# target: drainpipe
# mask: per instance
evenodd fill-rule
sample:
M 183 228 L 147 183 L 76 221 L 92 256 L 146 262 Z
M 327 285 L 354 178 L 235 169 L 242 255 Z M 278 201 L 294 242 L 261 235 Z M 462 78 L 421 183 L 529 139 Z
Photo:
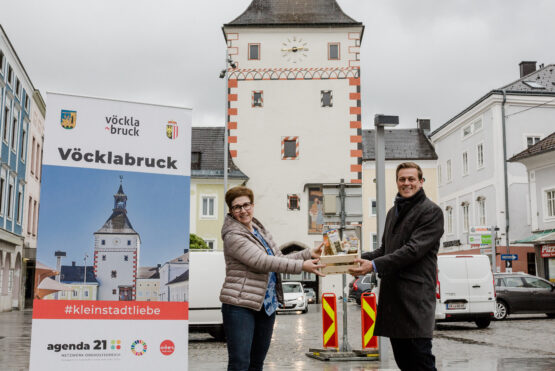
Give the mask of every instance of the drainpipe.
M 509 211 L 509 204 L 508 185 L 507 154 L 506 131 L 505 107 L 506 101 L 506 94 L 505 90 L 501 90 L 503 95 L 502 108 L 502 128 L 503 150 L 503 157 L 504 179 L 505 207 L 505 221 L 506 225 L 505 229 L 507 254 L 510 254 L 509 224 L 510 220 Z

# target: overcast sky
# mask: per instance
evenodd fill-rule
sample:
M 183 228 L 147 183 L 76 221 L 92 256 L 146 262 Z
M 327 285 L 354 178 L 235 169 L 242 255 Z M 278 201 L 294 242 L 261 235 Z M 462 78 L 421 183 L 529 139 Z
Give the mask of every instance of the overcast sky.
M 218 75 L 224 64 L 225 46 L 221 26 L 241 14 L 252 0 L 0 0 L 0 21 L 36 87 L 45 95 L 46 91 L 63 92 L 193 108 L 193 125 L 223 125 L 224 86 Z M 519 79 L 518 62 L 532 60 L 547 64 L 555 63 L 555 21 L 555 0 L 337 0 L 344 12 L 365 25 L 361 56 L 363 123 L 368 128 L 375 113 L 398 114 L 403 127 L 414 127 L 416 118 L 430 118 L 434 129 L 490 90 Z

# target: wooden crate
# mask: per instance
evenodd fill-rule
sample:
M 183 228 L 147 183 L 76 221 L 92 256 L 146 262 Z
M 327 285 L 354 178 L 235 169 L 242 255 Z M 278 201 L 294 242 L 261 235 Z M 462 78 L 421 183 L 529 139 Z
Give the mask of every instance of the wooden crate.
M 341 255 L 324 255 L 320 257 L 320 262 L 327 265 L 327 266 L 321 269 L 321 272 L 326 275 L 331 274 L 338 274 L 349 273 L 348 269 L 358 267 L 358 263 L 354 263 L 354 261 L 360 254 L 343 254 Z

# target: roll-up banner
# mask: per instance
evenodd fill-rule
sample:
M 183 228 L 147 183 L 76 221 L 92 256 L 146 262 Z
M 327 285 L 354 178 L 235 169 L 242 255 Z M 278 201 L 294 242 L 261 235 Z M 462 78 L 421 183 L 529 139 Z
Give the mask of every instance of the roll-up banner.
M 32 329 L 30 370 L 148 370 L 157 369 L 186 370 L 188 354 L 188 262 L 191 131 L 191 109 L 52 93 L 48 92 L 42 174 L 35 174 L 42 182 Z M 28 161 L 40 161 L 40 148 L 32 148 Z

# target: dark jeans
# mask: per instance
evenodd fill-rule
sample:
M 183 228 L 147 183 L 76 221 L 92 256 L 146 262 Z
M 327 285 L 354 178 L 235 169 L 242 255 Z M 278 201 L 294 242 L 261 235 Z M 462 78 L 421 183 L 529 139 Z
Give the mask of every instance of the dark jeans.
M 432 353 L 432 338 L 390 338 L 395 360 L 401 371 L 436 371 L 435 362 L 435 357 Z
M 266 314 L 264 308 L 258 311 L 227 304 L 222 304 L 222 309 L 224 328 L 227 341 L 228 355 L 228 371 L 259 371 L 263 370 L 263 364 L 270 345 L 276 313 L 269 316 Z

